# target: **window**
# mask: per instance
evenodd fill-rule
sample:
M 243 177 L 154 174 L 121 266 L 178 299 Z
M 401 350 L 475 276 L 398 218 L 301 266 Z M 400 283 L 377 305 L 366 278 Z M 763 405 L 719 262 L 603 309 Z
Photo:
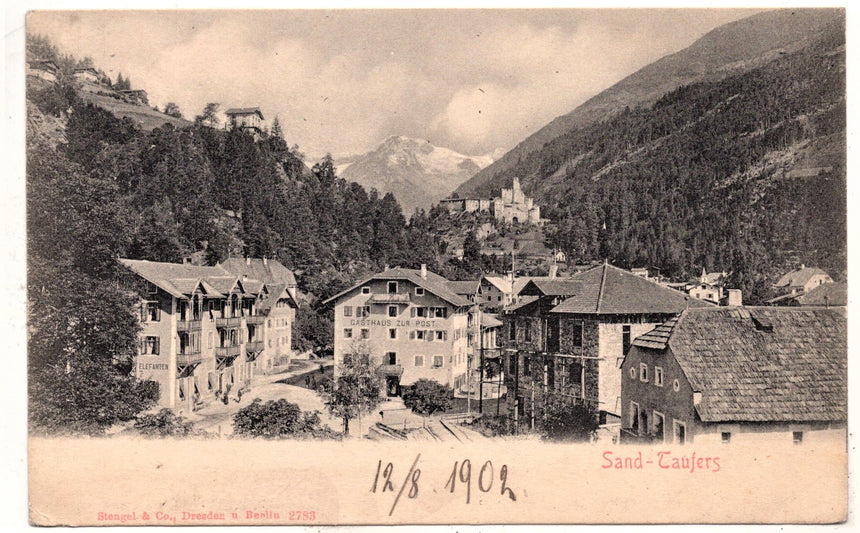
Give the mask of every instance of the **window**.
M 622 325 L 622 341 L 623 355 L 627 354 L 631 345 L 631 326 L 627 325 Z
M 731 439 L 731 433 L 729 432 L 721 432 L 721 443 L 726 444 L 730 443 Z
M 361 294 L 370 294 L 370 287 L 368 286 L 363 286 L 361 289 Z
M 414 358 L 414 366 L 417 367 L 423 367 L 424 365 L 424 360 L 423 355 L 416 355 Z
M 397 306 L 388 306 L 388 316 L 391 317 L 397 317 L 398 313 L 397 310 Z
M 797 445 L 801 444 L 803 439 L 803 432 L 801 431 L 794 431 L 793 434 L 793 442 L 796 446 Z
M 352 306 L 344 306 L 343 311 L 343 316 L 346 317 L 351 317 L 352 315 Z M 271 328 L 271 319 L 269 325 Z
M 364 340 L 369 339 L 369 329 L 365 328 L 362 328 L 360 331 L 360 338 Z
M 680 388 L 680 384 L 678 379 L 675 379 L 673 382 L 673 390 L 676 392 L 678 392 Z
M 572 343 L 574 347 L 582 347 L 583 336 L 584 322 L 580 322 L 574 325 L 572 333 Z
M 214 345 L 214 341 L 213 332 L 210 331 L 208 334 L 208 348 L 212 349 Z
M 660 443 L 665 441 L 664 416 L 661 412 L 654 411 L 654 416 L 653 425 L 654 423 L 653 433 L 656 438 Z
M 422 287 L 416 287 L 415 290 L 415 294 L 418 296 L 423 296 L 424 294 L 424 288 Z
M 635 434 L 639 435 L 639 418 L 640 420 L 639 405 L 635 402 L 631 401 L 630 422 L 630 430 Z
M 637 371 L 635 367 L 631 366 L 629 370 L 629 375 L 631 379 L 635 380 L 637 377 Z
M 268 327 L 271 328 L 272 326 L 272 321 L 270 318 L 268 321 Z M 345 313 L 347 313 L 345 309 L 344 314 L 346 316 L 350 316 Z
M 152 295 L 157 293 L 157 286 L 151 282 L 147 282 L 146 286 L 147 290 L 147 293 Z
M 141 322 L 154 321 L 160 321 L 160 307 L 158 302 L 144 302 L 141 315 Z
M 524 338 L 527 342 L 531 341 L 532 336 L 531 333 L 531 329 L 530 324 L 526 324 L 526 326 L 524 330 Z
M 509 340 L 514 341 L 516 340 L 516 326 L 515 322 L 511 321 L 509 327 Z
M 654 383 L 656 386 L 661 387 L 663 386 L 663 369 L 660 367 L 656 367 L 655 365 Z
M 396 294 L 398 291 L 398 282 L 394 281 L 389 281 L 387 285 L 387 292 L 390 294 Z
M 362 307 L 356 307 L 355 309 L 356 313 L 356 317 L 360 318 L 367 317 L 370 315 L 370 306 L 364 306 Z
M 389 339 L 396 339 L 397 337 L 397 329 L 395 328 L 389 328 L 388 332 L 389 334 Z
M 160 351 L 160 338 L 156 336 L 146 336 L 144 340 L 141 353 L 144 355 L 159 355 Z
M 442 341 L 447 340 L 447 332 L 445 331 L 441 331 L 437 330 L 436 332 L 435 330 L 435 339 L 438 340 Z
M 415 333 L 415 338 L 418 340 L 425 340 L 426 334 L 425 330 L 417 330 L 413 333 Z
M 639 373 L 640 381 L 644 382 L 648 382 L 649 379 L 648 374 L 648 367 L 646 363 L 640 363 L 640 368 Z
M 443 356 L 439 355 L 437 355 L 433 357 L 433 368 L 438 368 L 443 366 L 444 360 Z
M 445 307 L 437 307 L 435 308 L 434 309 L 434 316 L 437 318 L 447 318 L 447 308 Z
M 675 443 L 679 445 L 685 444 L 686 438 L 686 428 L 684 423 L 676 420 L 673 421 L 674 431 Z
M 343 337 L 347 339 L 353 338 L 352 337 L 352 328 L 345 328 L 343 331 Z
M 392 365 L 396 365 L 397 363 L 397 359 L 396 352 L 387 352 L 386 354 L 386 358 L 387 364 Z

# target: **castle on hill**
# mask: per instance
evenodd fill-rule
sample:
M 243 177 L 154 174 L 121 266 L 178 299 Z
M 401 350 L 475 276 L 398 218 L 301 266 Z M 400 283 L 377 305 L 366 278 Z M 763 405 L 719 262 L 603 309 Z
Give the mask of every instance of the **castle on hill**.
M 479 211 L 492 213 L 496 219 L 508 223 L 528 223 L 539 225 L 544 221 L 540 218 L 540 206 L 535 204 L 532 198 L 525 195 L 522 189 L 518 178 L 514 178 L 511 188 L 502 188 L 500 196 L 491 199 L 475 198 L 448 198 L 440 201 L 440 206 L 447 208 L 451 213 L 460 212 L 472 212 Z

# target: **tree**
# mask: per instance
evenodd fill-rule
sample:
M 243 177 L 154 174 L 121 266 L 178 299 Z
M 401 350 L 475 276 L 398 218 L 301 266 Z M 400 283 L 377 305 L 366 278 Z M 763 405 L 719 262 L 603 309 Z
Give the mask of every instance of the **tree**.
M 367 345 L 363 343 L 355 343 L 351 354 L 345 355 L 343 360 L 337 368 L 337 376 L 332 390 L 324 395 L 326 404 L 331 414 L 343 420 L 343 434 L 348 436 L 350 420 L 358 418 L 360 423 L 361 414 L 371 412 L 381 401 L 382 384 L 380 377 L 376 374 Z
M 451 408 L 454 393 L 450 387 L 433 380 L 424 379 L 420 379 L 405 391 L 403 395 L 403 401 L 405 406 L 411 409 L 418 414 L 431 415 L 438 412 L 444 412 Z
M 233 423 L 234 431 L 237 435 L 268 438 L 281 438 L 291 436 L 312 436 L 317 438 L 326 437 L 331 438 L 335 434 L 326 426 L 322 426 L 318 411 L 310 412 L 302 412 L 297 404 L 289 402 L 285 399 L 273 400 L 263 403 L 260 398 L 256 398 L 251 404 L 239 410 L 234 416 Z
M 202 113 L 195 118 L 195 122 L 209 127 L 216 128 L 221 124 L 217 114 L 220 108 L 220 103 L 207 103 Z
M 271 136 L 278 138 L 283 139 L 283 133 L 278 116 L 275 116 L 272 125 L 271 132 Z
M 168 102 L 165 106 L 164 110 L 164 114 L 169 116 L 178 118 L 182 118 L 182 114 L 179 107 L 176 103 L 172 102 Z
M 546 419 L 543 429 L 545 438 L 552 440 L 582 441 L 586 442 L 591 440 L 599 427 L 597 414 L 592 402 L 577 402 L 570 398 L 558 394 L 552 396 L 547 405 L 546 412 Z

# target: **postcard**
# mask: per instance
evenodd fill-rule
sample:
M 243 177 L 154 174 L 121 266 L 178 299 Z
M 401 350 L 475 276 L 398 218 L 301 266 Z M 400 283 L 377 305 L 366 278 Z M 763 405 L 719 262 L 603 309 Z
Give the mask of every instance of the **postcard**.
M 41 526 L 508 524 L 835 524 L 848 518 L 848 380 L 846 23 L 845 9 L 331 9 L 295 10 L 31 11 L 26 18 L 26 140 L 28 475 L 30 524 Z

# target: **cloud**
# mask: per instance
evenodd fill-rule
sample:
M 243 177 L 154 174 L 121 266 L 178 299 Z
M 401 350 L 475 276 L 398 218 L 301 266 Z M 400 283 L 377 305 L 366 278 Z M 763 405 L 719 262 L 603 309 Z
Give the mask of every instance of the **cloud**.
M 47 34 L 65 50 L 78 56 L 89 55 L 114 78 L 118 72 L 131 77 L 133 85 L 147 90 L 154 105 L 176 102 L 188 118 L 200 113 L 207 102 L 220 102 L 222 107 L 259 106 L 268 120 L 278 115 L 288 141 L 315 158 L 327 152 L 338 155 L 368 151 L 388 135 L 404 135 L 427 138 L 435 144 L 473 155 L 508 149 L 539 128 L 641 66 L 685 46 L 712 27 L 749 13 L 724 10 L 554 10 L 366 10 L 362 11 L 38 12 L 28 19 L 28 30 Z

